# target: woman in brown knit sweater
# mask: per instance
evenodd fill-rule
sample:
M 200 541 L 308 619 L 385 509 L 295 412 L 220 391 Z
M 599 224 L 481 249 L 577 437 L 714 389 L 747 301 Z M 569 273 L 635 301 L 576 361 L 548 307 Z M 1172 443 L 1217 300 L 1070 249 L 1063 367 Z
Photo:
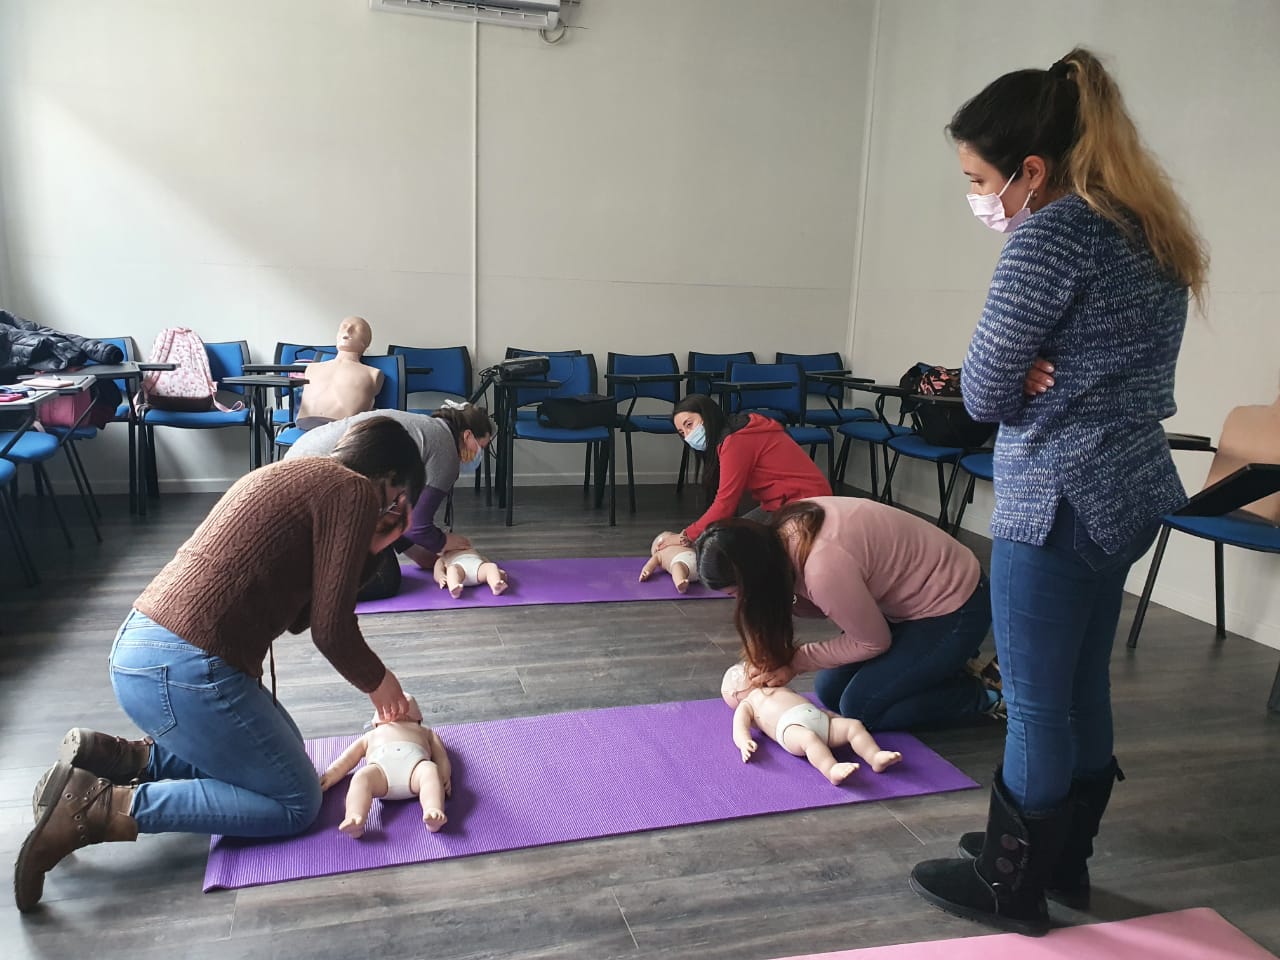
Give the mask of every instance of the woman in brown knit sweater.
M 401 535 L 424 484 L 424 465 L 417 445 L 396 421 L 373 417 L 350 428 L 329 457 L 283 461 L 252 472 L 237 482 L 140 596 L 117 635 L 110 657 L 111 680 L 121 706 L 149 738 L 132 742 L 79 728 L 67 734 L 57 762 L 38 783 L 33 800 L 36 824 L 21 848 L 15 870 L 15 895 L 20 911 L 32 910 L 42 895 L 45 873 L 76 848 L 101 841 L 134 840 L 139 832 L 193 832 L 255 837 L 295 834 L 312 824 L 322 803 L 319 779 L 305 751 L 301 733 L 273 693 L 262 686 L 263 663 L 278 635 L 310 629 L 313 644 L 349 683 L 368 694 L 379 717 L 394 721 L 410 708 L 398 681 L 362 639 L 354 611 L 357 592 L 373 557 Z

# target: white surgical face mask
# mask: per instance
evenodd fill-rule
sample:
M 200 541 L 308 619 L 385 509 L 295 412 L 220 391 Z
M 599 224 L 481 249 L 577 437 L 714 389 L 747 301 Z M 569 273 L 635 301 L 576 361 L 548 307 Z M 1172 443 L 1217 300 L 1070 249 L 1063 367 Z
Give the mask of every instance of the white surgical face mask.
M 998 232 L 1005 233 L 1014 231 L 1031 213 L 1028 206 L 1030 198 L 1030 192 L 1020 211 L 1019 209 L 1011 218 L 1005 214 L 1002 196 L 1017 175 L 1016 171 L 998 193 L 981 195 L 977 194 L 967 194 L 967 199 L 974 215 L 988 227 Z
M 706 435 L 705 426 L 700 423 L 689 432 L 684 439 L 689 446 L 696 451 L 700 452 L 704 452 L 706 448 Z

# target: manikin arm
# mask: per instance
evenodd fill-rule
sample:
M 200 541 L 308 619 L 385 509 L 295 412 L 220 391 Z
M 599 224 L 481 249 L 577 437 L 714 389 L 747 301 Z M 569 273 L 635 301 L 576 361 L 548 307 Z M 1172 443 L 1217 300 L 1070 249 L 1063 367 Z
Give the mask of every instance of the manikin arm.
M 754 710 L 748 701 L 742 700 L 735 710 L 733 720 L 733 739 L 735 744 L 740 750 L 743 762 L 748 762 L 758 747 L 757 743 L 750 735 L 751 727 L 755 719 Z
M 644 566 L 639 577 L 639 581 L 643 582 L 648 580 L 655 571 L 660 568 L 661 564 L 659 557 L 655 555 L 650 557 Z
M 347 748 L 328 768 L 322 775 L 320 782 L 322 791 L 328 789 L 347 775 L 365 757 L 367 746 L 367 738 L 362 735 Z
M 445 797 L 451 797 L 451 763 L 444 744 L 433 729 L 427 732 L 430 743 L 431 759 L 437 766 Z

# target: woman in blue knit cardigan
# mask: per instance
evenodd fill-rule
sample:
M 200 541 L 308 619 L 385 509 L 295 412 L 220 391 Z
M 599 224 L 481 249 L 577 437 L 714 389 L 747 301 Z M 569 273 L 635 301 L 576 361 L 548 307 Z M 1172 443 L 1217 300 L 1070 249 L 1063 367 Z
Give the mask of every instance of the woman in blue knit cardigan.
M 1022 70 L 1002 76 L 959 109 L 948 128 L 971 186 L 969 203 L 983 224 L 1011 235 L 1002 252 L 963 367 L 962 391 L 967 410 L 977 421 L 997 423 L 991 579 L 994 634 L 1009 718 L 1003 764 L 994 776 L 987 830 L 961 838 L 962 860 L 928 860 L 914 868 L 911 886 L 925 899 L 953 913 L 1028 934 L 1042 934 L 1050 925 L 1045 895 L 1078 904 L 1089 896 L 1088 858 L 1115 780 L 1123 777 L 1113 755 L 1109 662 L 1128 568 L 1152 544 L 1161 516 L 1186 501 L 1160 421 L 1174 413 L 1174 373 L 1191 295 L 1201 297 L 1209 264 L 1201 241 L 1159 164 L 1143 145 L 1109 74 L 1089 51 L 1077 48 L 1047 70 Z

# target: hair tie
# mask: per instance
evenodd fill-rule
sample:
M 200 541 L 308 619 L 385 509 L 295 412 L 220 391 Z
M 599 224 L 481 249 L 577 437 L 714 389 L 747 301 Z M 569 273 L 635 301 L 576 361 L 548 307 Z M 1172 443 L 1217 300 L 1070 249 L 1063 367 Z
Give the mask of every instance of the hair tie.
M 465 410 L 469 405 L 468 403 L 456 401 L 451 399 L 445 399 L 442 404 L 442 408 L 456 410 Z

